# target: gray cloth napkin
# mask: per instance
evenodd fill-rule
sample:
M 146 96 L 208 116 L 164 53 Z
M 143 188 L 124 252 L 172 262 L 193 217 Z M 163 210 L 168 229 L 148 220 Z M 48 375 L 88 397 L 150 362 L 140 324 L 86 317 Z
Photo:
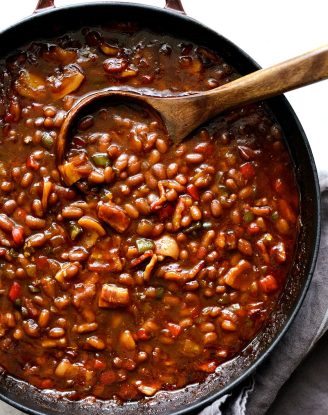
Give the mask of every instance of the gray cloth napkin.
M 263 364 L 259 366 L 253 376 L 230 394 L 224 396 L 202 411 L 198 415 L 262 415 L 266 413 L 275 399 L 279 391 L 321 337 L 328 329 L 328 283 L 327 279 L 328 269 L 328 259 L 327 255 L 328 243 L 328 172 L 320 174 L 322 220 L 321 225 L 321 241 L 317 264 L 311 284 L 301 308 L 286 334 Z M 317 415 L 327 413 L 328 395 L 325 403 L 318 402 L 319 408 L 322 404 L 322 412 L 315 412 Z M 288 413 L 298 413 L 302 415 L 306 413 L 298 407 L 293 411 L 290 407 Z M 311 392 L 313 401 L 316 390 L 314 387 Z M 286 407 L 282 413 L 287 414 Z M 294 400 L 290 405 L 296 405 Z

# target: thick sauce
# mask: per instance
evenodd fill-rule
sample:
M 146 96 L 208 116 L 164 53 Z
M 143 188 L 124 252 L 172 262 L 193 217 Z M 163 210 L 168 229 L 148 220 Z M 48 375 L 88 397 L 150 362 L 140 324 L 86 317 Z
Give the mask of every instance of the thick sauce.
M 262 105 L 249 106 L 223 115 L 178 146 L 171 145 L 162 125 L 149 109 L 125 102 L 98 107 L 79 120 L 72 131 L 61 172 L 69 186 L 62 183 L 55 163 L 54 142 L 65 115 L 77 97 L 97 88 L 124 85 L 172 93 L 210 89 L 238 77 L 233 69 L 218 56 L 207 49 L 169 37 L 140 30 L 130 23 L 102 31 L 86 29 L 47 43 L 34 43 L 4 62 L 1 70 L 0 197 L 0 364 L 12 375 L 41 388 L 69 392 L 69 398 L 76 399 L 91 395 L 104 399 L 133 400 L 153 395 L 160 389 L 172 390 L 203 380 L 223 362 L 238 354 L 261 328 L 284 286 L 293 256 L 298 224 L 298 192 L 289 155 L 283 143 L 280 128 Z

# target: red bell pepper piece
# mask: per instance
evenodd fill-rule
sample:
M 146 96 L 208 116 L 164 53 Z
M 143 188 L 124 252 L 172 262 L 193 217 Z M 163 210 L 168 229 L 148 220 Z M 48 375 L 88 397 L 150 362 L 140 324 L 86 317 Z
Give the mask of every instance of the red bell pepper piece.
M 24 241 L 24 230 L 22 227 L 18 226 L 17 226 L 12 229 L 12 235 L 13 241 L 14 241 L 16 245 L 22 245 L 22 244 Z
M 189 184 L 187 187 L 187 192 L 194 200 L 199 201 L 200 199 L 198 188 L 193 184 Z
M 175 338 L 180 334 L 182 329 L 181 326 L 173 323 L 167 323 L 167 327 L 171 334 L 173 338 Z
M 14 302 L 19 298 L 20 298 L 22 293 L 22 289 L 21 285 L 17 282 L 13 282 L 13 283 L 9 291 L 8 296 L 11 301 Z
M 251 162 L 247 162 L 243 164 L 242 164 L 239 169 L 241 173 L 245 179 L 250 179 L 254 177 L 255 175 L 255 169 L 252 163 Z

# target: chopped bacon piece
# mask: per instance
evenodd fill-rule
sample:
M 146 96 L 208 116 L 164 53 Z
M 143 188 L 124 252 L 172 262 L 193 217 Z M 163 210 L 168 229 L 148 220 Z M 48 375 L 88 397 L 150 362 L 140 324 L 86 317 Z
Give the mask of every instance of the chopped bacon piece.
M 109 385 L 113 383 L 117 380 L 117 377 L 114 371 L 110 370 L 107 370 L 102 373 L 99 380 L 100 380 L 100 383 L 105 385 Z
M 130 264 L 132 268 L 138 265 L 146 259 L 153 256 L 153 254 L 154 254 L 152 250 L 148 250 L 150 251 L 147 251 L 143 254 L 137 258 L 133 259 Z
M 237 281 L 238 277 L 244 273 L 244 272 L 249 270 L 252 268 L 251 263 L 247 261 L 242 259 L 233 267 L 229 269 L 229 271 L 225 274 L 224 279 L 225 283 L 233 288 L 238 289 L 239 285 Z
M 118 232 L 121 233 L 125 231 L 128 227 L 130 223 L 130 219 L 123 209 L 117 205 L 111 202 L 98 202 L 98 218 L 106 222 L 107 223 Z
M 98 306 L 102 308 L 113 308 L 121 306 L 126 306 L 130 303 L 130 299 L 129 292 L 127 288 L 119 287 L 113 284 L 103 284 L 98 302 Z
M 272 275 L 268 275 L 260 279 L 259 283 L 262 289 L 265 293 L 270 293 L 277 290 L 278 288 L 278 284 L 275 277 Z

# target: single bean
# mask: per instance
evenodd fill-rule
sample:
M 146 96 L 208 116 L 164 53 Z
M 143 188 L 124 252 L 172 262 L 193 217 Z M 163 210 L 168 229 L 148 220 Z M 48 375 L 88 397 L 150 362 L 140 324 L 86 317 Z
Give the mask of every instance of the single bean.
M 204 161 L 204 156 L 202 154 L 198 153 L 190 153 L 192 154 L 187 154 L 185 157 L 187 163 L 190 164 L 198 164 Z
M 254 194 L 253 189 L 251 186 L 247 186 L 240 190 L 238 195 L 240 199 L 244 200 L 250 197 Z
M 44 214 L 41 201 L 40 199 L 34 199 L 32 203 L 32 209 L 34 214 L 38 217 L 42 217 Z
M 13 229 L 15 225 L 13 221 L 5 214 L 0 214 L 0 229 L 4 231 L 5 232 L 11 232 Z
M 58 111 L 54 119 L 54 127 L 59 128 L 60 128 L 64 120 L 66 115 L 65 111 Z
M 0 186 L 0 187 L 2 191 L 7 193 L 12 191 L 14 187 L 14 183 L 9 181 L 3 181 Z
M 94 322 L 90 322 L 92 323 L 84 323 L 77 326 L 75 328 L 76 331 L 81 334 L 86 333 L 92 332 L 97 330 L 98 328 L 98 324 Z
M 205 346 L 210 345 L 211 345 L 217 341 L 218 337 L 216 333 L 214 332 L 207 332 L 203 337 L 203 342 Z
M 236 331 L 237 327 L 236 328 L 236 324 L 229 320 L 223 320 L 221 324 L 222 329 L 226 330 L 227 331 Z
M 94 125 L 94 117 L 90 115 L 87 115 L 79 122 L 78 127 L 79 130 L 85 131 L 90 128 L 90 127 Z
M 190 215 L 184 215 L 181 220 L 181 222 L 180 222 L 182 227 L 186 227 L 190 225 L 192 221 L 192 219 Z
M 14 167 L 12 170 L 11 174 L 13 179 L 16 181 L 18 181 L 20 179 L 21 175 L 21 171 L 20 167 Z
M 154 149 L 155 150 L 152 150 L 150 154 L 148 159 L 149 163 L 151 166 L 159 162 L 161 157 L 160 152 L 158 150 Z
M 199 325 L 200 332 L 205 333 L 215 331 L 215 325 L 213 323 L 209 322 L 204 322 Z
M 250 256 L 253 254 L 253 251 L 251 243 L 245 239 L 241 238 L 238 241 L 238 250 L 245 255 Z
M 3 204 L 3 208 L 4 212 L 8 215 L 11 215 L 15 210 L 17 206 L 17 204 L 15 200 L 13 199 L 9 199 Z
M 46 243 L 47 239 L 44 233 L 36 233 L 27 238 L 25 242 L 26 246 L 31 247 L 40 247 L 44 245 Z
M 39 337 L 40 329 L 38 325 L 34 320 L 30 319 L 26 321 L 23 321 L 23 329 L 26 334 L 31 337 L 35 338 Z
M 143 183 L 145 179 L 143 174 L 141 173 L 139 173 L 129 177 L 126 181 L 126 183 L 128 186 L 135 187 L 139 186 Z
M 290 228 L 288 223 L 286 219 L 281 218 L 277 220 L 275 224 L 277 229 L 279 233 L 284 234 L 282 235 L 288 234 Z
M 50 338 L 55 339 L 63 337 L 65 334 L 65 330 L 63 328 L 59 327 L 55 327 L 51 329 L 50 330 L 48 334 L 48 335 Z
M 112 158 L 116 158 L 120 156 L 122 152 L 121 147 L 116 144 L 112 144 L 108 147 L 107 151 L 108 155 Z
M 164 153 L 166 153 L 168 149 L 168 145 L 166 141 L 162 139 L 158 138 L 156 141 L 156 147 L 159 152 L 163 154 Z
M 199 210 L 198 206 L 194 205 L 190 207 L 190 213 L 192 217 L 192 219 L 197 221 L 201 219 L 202 217 L 202 213 L 200 209 Z
M 31 229 L 41 229 L 45 228 L 46 222 L 46 220 L 35 217 L 31 215 L 27 215 L 26 218 L 25 222 L 27 226 Z
M 133 155 L 129 157 L 128 166 L 128 171 L 129 175 L 134 175 L 140 172 L 141 168 L 141 161 L 134 155 Z
M 115 168 L 120 171 L 123 171 L 128 165 L 128 160 L 129 158 L 127 154 L 125 152 L 118 157 L 113 166 Z
M 157 188 L 158 184 L 158 182 L 156 178 L 152 175 L 150 171 L 146 171 L 144 174 L 145 180 L 148 187 L 153 190 Z
M 10 312 L 8 312 L 4 314 L 4 321 L 7 327 L 12 328 L 14 328 L 16 326 L 16 322 L 14 314 Z
M 176 190 L 175 189 L 171 189 L 166 192 L 166 199 L 171 202 L 175 201 L 178 197 L 178 194 Z
M 215 217 L 218 217 L 222 215 L 222 207 L 220 201 L 217 199 L 213 199 L 215 200 L 212 200 L 210 207 L 212 215 Z
M 138 221 L 137 229 L 136 231 L 138 235 L 146 237 L 150 237 L 152 234 L 154 228 L 154 224 L 150 221 L 145 219 L 142 219 L 139 223 Z
M 109 166 L 104 169 L 104 179 L 106 183 L 110 183 L 114 180 L 115 176 L 115 174 L 112 168 L 112 167 Z
M 198 290 L 200 286 L 199 282 L 195 280 L 193 280 L 188 282 L 184 285 L 184 286 L 186 290 L 191 291 Z
M 239 225 L 242 221 L 242 219 L 239 209 L 235 209 L 231 211 L 230 216 L 230 217 L 232 221 L 235 225 Z
M 50 117 L 53 118 L 56 114 L 57 112 L 55 107 L 53 106 L 44 106 L 43 109 L 44 114 L 46 117 Z
M 137 208 L 130 203 L 128 203 L 124 205 L 124 209 L 129 216 L 133 219 L 137 219 L 139 216 L 139 212 Z
M 61 213 L 64 219 L 78 219 L 82 217 L 83 215 L 83 210 L 80 208 L 76 206 L 70 206 L 72 205 L 64 207 Z
M 167 179 L 166 178 L 166 170 L 163 164 L 161 163 L 157 163 L 152 166 L 152 171 L 157 178 L 161 180 Z
M 93 170 L 88 177 L 88 181 L 94 184 L 101 184 L 105 181 L 105 177 L 104 172 L 100 171 Z
M 91 347 L 94 349 L 99 350 L 104 350 L 106 346 L 103 340 L 96 336 L 92 336 L 88 338 L 87 337 L 86 343 Z
M 136 344 L 133 338 L 132 333 L 128 330 L 124 330 L 126 331 L 122 332 L 119 338 L 119 341 L 122 347 L 126 349 L 131 351 L 135 350 L 136 346 Z
M 48 324 L 50 319 L 50 311 L 47 309 L 42 309 L 39 316 L 38 320 L 38 324 L 41 328 L 45 328 Z
M 169 164 L 166 170 L 167 177 L 170 179 L 176 176 L 176 175 L 178 171 L 178 164 L 174 162 Z
M 43 122 L 44 128 L 48 129 L 52 129 L 54 126 L 54 120 L 50 117 L 46 117 L 44 120 L 44 124 Z

